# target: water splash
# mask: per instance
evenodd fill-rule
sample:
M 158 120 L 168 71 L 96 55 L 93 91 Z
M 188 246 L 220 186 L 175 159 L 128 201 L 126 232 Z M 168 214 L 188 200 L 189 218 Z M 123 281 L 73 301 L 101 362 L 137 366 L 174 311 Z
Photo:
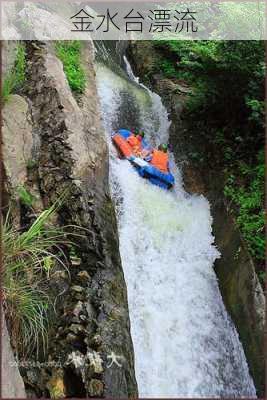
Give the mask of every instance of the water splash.
M 174 192 L 167 192 L 152 185 L 138 176 L 130 164 L 124 160 L 119 160 L 110 140 L 112 130 L 122 127 L 127 128 L 138 125 L 143 128 L 154 145 L 162 141 L 167 142 L 169 124 L 168 115 L 159 96 L 140 85 L 127 64 L 128 78 L 117 74 L 99 63 L 97 69 L 97 79 L 103 117 L 108 140 L 110 144 L 110 182 L 116 207 L 119 226 L 120 249 L 125 278 L 127 284 L 132 337 L 134 344 L 136 373 L 140 397 L 256 397 L 253 383 L 249 374 L 245 356 L 236 331 L 224 307 L 213 268 L 214 260 L 220 256 L 214 244 L 211 228 L 212 221 L 208 201 L 202 196 L 189 196 L 184 190 L 179 168 L 173 163 L 176 185 Z

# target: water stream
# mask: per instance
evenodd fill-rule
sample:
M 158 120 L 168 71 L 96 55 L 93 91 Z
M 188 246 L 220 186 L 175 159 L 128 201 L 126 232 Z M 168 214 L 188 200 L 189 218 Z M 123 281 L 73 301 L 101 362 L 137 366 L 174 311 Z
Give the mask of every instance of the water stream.
M 181 175 L 172 155 L 170 155 L 173 171 L 176 178 L 176 187 L 171 193 L 152 185 L 138 176 L 128 161 L 119 159 L 110 139 L 111 132 L 115 129 L 137 127 L 144 129 L 149 140 L 154 145 L 168 141 L 168 131 L 170 123 L 167 112 L 159 97 L 137 82 L 126 59 L 125 73 L 100 62 L 96 66 L 98 88 L 106 134 L 110 147 L 110 182 L 118 219 L 121 258 L 127 285 L 132 338 L 134 345 L 136 374 L 140 397 L 256 397 L 254 385 L 249 373 L 243 349 L 234 326 L 227 314 L 221 296 L 213 267 L 214 260 L 221 256 L 215 247 L 211 229 L 212 222 L 209 203 L 203 196 L 189 195 L 184 191 Z

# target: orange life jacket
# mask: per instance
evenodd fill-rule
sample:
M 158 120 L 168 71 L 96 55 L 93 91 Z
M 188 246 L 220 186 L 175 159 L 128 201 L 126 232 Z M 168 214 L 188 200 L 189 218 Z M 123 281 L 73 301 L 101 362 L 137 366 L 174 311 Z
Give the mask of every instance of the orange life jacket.
M 132 155 L 133 154 L 133 150 L 129 143 L 119 134 L 115 134 L 112 138 L 113 141 L 119 149 L 122 154 L 126 157 L 128 157 Z
M 168 155 L 162 151 L 158 150 L 154 150 L 152 156 L 151 163 L 154 167 L 158 168 L 161 172 L 167 173 L 168 171 Z
M 127 142 L 129 143 L 133 150 L 133 152 L 140 152 L 142 150 L 141 146 L 141 142 L 140 138 L 132 134 L 128 137 Z

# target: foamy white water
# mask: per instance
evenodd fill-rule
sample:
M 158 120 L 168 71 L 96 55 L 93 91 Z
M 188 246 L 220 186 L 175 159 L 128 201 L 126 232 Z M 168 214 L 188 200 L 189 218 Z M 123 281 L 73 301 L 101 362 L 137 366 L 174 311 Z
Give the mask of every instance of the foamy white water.
M 97 64 L 97 79 L 103 117 L 107 136 L 110 146 L 110 183 L 116 207 L 119 226 L 120 249 L 123 268 L 127 285 L 132 337 L 134 345 L 136 373 L 140 397 L 256 397 L 254 385 L 249 373 L 242 346 L 239 341 L 237 333 L 224 307 L 213 268 L 214 260 L 220 256 L 213 243 L 214 239 L 211 230 L 211 219 L 209 203 L 203 196 L 190 196 L 184 191 L 180 172 L 173 160 L 173 168 L 176 179 L 175 191 L 168 192 L 156 187 L 139 177 L 127 160 L 119 160 L 110 139 L 111 131 L 119 127 L 128 128 L 139 126 L 144 129 L 153 144 L 167 141 L 170 122 L 166 111 L 159 96 L 150 92 L 143 86 L 139 85 L 128 64 L 129 79 L 118 74 L 101 64 Z

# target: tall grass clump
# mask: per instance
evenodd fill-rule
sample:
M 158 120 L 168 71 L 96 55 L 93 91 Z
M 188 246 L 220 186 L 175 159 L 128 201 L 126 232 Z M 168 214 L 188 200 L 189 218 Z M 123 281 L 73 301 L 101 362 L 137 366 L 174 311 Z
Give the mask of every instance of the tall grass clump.
M 18 44 L 16 50 L 16 56 L 14 66 L 5 78 L 3 82 L 2 93 L 2 99 L 4 103 L 7 102 L 11 94 L 16 90 L 20 89 L 26 78 L 25 72 L 26 68 L 26 57 L 25 46 L 22 44 Z
M 58 207 L 58 203 L 51 207 L 40 214 L 28 230 L 23 232 L 12 226 L 12 221 L 9 213 L 6 218 L 5 223 L 2 223 L 3 272 L 3 300 L 5 313 L 9 325 L 13 347 L 15 348 L 16 353 L 22 356 L 29 355 L 34 349 L 37 353 L 41 348 L 45 352 L 47 348 L 48 313 L 52 303 L 48 295 L 48 285 L 51 271 L 58 263 L 67 269 L 66 257 L 64 253 L 64 248 L 71 245 L 68 232 L 66 234 L 66 227 L 60 228 L 55 227 L 49 224 L 49 220 L 53 217 Z
M 64 71 L 66 75 L 69 85 L 72 91 L 79 93 L 83 93 L 85 89 L 86 83 L 85 71 L 84 70 L 81 63 L 81 41 L 58 41 L 56 44 L 56 51 L 57 55 L 63 64 Z

